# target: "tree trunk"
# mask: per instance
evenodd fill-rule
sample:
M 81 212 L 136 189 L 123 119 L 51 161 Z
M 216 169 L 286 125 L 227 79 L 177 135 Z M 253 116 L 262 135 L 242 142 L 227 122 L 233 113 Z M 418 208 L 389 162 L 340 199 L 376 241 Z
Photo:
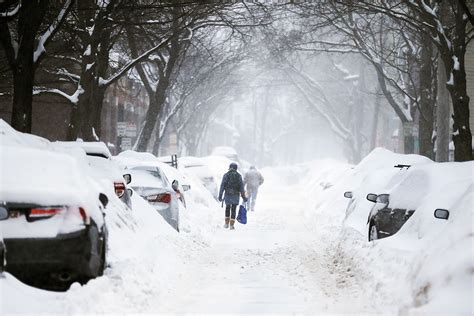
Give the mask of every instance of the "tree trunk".
M 420 79 L 419 92 L 420 99 L 419 102 L 419 128 L 418 132 L 419 142 L 419 154 L 432 159 L 433 157 L 433 147 L 432 140 L 434 119 L 433 118 L 433 105 L 434 101 L 433 80 L 434 74 L 432 61 L 433 52 L 431 40 L 427 35 L 422 36 L 421 51 Z
M 377 143 L 377 133 L 378 127 L 379 113 L 381 105 L 381 92 L 379 88 L 376 93 L 375 99 L 374 110 L 373 114 L 371 138 L 370 151 L 371 151 L 376 147 Z
M 150 102 L 146 115 L 145 119 L 145 123 L 141 133 L 139 137 L 138 144 L 136 150 L 142 152 L 147 151 L 149 143 L 157 121 L 158 116 L 161 111 L 166 98 L 166 92 L 169 86 L 169 78 L 163 77 L 165 78 L 160 78 L 155 94 Z
M 457 14 L 455 17 L 456 24 L 452 43 L 450 47 L 445 47 L 440 50 L 446 69 L 446 73 L 448 80 L 447 87 L 450 94 L 453 106 L 453 128 L 454 156 L 455 161 L 467 161 L 472 160 L 472 135 L 470 130 L 469 119 L 470 115 L 469 110 L 469 103 L 470 99 L 467 93 L 465 66 L 465 57 L 467 41 L 466 28 L 467 20 L 464 19 L 464 12 L 458 0 L 457 3 Z
M 31 133 L 32 127 L 32 104 L 33 88 L 35 73 L 35 64 L 33 58 L 35 47 L 35 38 L 49 4 L 49 0 L 41 0 L 39 1 L 22 1 L 18 23 L 18 33 L 20 40 L 16 59 L 13 65 L 13 101 L 11 122 L 11 126 L 17 130 L 22 132 Z
M 438 66 L 437 73 L 438 77 L 437 82 L 438 87 L 437 91 L 438 93 L 436 105 L 436 162 L 447 162 L 449 159 L 449 132 L 450 110 L 449 93 L 446 87 L 446 82 L 447 82 L 445 69 L 444 64 L 441 58 L 438 58 Z
M 466 92 L 465 81 L 465 73 L 464 75 L 464 85 L 460 84 L 453 86 L 448 86 L 453 104 L 453 140 L 455 148 L 454 153 L 455 161 L 467 161 L 472 160 L 472 136 L 469 125 L 469 97 Z M 456 77 L 462 77 L 459 75 L 454 75 L 455 80 L 456 82 Z
M 33 46 L 34 36 L 30 44 L 22 44 L 28 47 L 19 52 L 17 67 L 13 73 L 13 89 L 14 93 L 13 98 L 13 103 L 11 125 L 12 127 L 21 132 L 27 133 L 31 133 L 32 125 L 32 93 L 34 77 L 33 62 Z M 25 42 L 29 41 L 28 39 L 24 39 Z

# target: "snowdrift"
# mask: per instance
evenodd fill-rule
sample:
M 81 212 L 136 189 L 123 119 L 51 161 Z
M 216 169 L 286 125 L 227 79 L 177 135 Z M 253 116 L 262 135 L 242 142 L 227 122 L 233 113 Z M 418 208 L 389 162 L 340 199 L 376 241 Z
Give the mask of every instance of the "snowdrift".
M 111 189 L 105 218 L 109 232 L 108 266 L 103 276 L 92 280 L 83 286 L 76 283 L 72 285 L 69 291 L 62 293 L 50 292 L 27 286 L 8 273 L 0 274 L 0 314 L 92 314 L 115 314 L 138 313 L 149 311 L 148 303 L 157 301 L 173 287 L 172 281 L 177 279 L 177 275 L 188 269 L 187 263 L 197 257 L 205 246 L 207 237 L 220 222 L 221 212 L 217 203 L 205 188 L 196 180 L 186 175 L 191 183 L 191 189 L 186 196 L 188 207 L 181 215 L 186 227 L 179 234 L 169 226 L 154 208 L 136 194 L 132 196 L 133 211 L 126 207 L 115 195 Z M 66 150 L 40 137 L 17 132 L 6 123 L 0 119 L 0 160 L 11 160 L 6 153 L 8 146 L 14 146 L 21 151 L 31 152 L 40 151 L 46 156 L 56 154 L 65 156 L 65 160 L 71 163 L 84 178 L 91 173 L 84 152 L 76 149 Z M 22 168 L 32 157 L 25 157 L 15 164 L 14 169 Z M 70 173 L 60 169 L 68 166 L 59 166 L 58 177 L 68 178 Z M 104 189 L 103 184 L 88 178 L 89 184 Z M 48 162 L 42 159 L 39 164 L 43 163 L 50 168 L 54 168 L 54 161 Z
M 344 261 L 352 270 L 365 275 L 375 300 L 390 298 L 399 308 L 398 312 L 421 313 L 462 313 L 469 314 L 473 313 L 474 255 L 473 212 L 474 162 L 452 163 L 436 163 L 424 157 L 415 155 L 400 155 L 380 148 L 375 150 L 356 166 L 345 165 L 330 161 L 319 161 L 292 168 L 286 171 L 296 177 L 301 177 L 303 188 L 311 200 L 307 215 L 308 220 L 316 229 L 315 233 L 328 243 L 328 250 L 340 261 Z M 399 232 L 390 237 L 372 242 L 367 241 L 367 217 L 374 203 L 365 200 L 368 193 L 390 193 L 390 199 L 397 202 L 397 207 L 416 205 L 416 211 Z M 436 208 L 448 209 L 451 213 L 448 220 L 436 219 L 433 214 Z M 413 166 L 403 172 L 393 165 L 405 164 Z M 349 200 L 343 197 L 344 191 L 353 191 L 353 198 Z

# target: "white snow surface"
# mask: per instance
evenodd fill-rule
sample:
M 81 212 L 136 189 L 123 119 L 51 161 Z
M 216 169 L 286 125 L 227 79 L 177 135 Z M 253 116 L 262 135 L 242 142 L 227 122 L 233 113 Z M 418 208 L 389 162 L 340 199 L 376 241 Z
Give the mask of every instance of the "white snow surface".
M 136 194 L 132 196 L 133 210 L 121 209 L 107 213 L 106 219 L 109 229 L 109 266 L 104 275 L 83 286 L 75 283 L 68 292 L 57 293 L 34 289 L 23 284 L 6 272 L 0 280 L 0 313 L 4 315 L 25 313 L 34 314 L 190 314 L 363 314 L 457 314 L 469 315 L 473 313 L 473 163 L 452 163 L 438 164 L 419 156 L 398 155 L 378 148 L 356 166 L 330 160 L 316 161 L 289 167 L 265 168 L 261 170 L 266 180 L 260 191 L 255 212 L 248 212 L 248 225 L 237 224 L 235 232 L 222 228 L 224 212 L 197 179 L 188 174 L 192 188 L 187 196 L 188 206 L 181 215 L 186 224 L 180 233 L 173 230 L 156 211 Z M 368 243 L 365 223 L 371 205 L 364 202 L 367 190 L 397 187 L 388 185 L 398 171 L 392 166 L 399 163 L 409 164 L 427 174 L 425 194 L 413 216 L 395 236 Z M 229 166 L 216 157 L 208 157 L 213 173 L 222 175 Z M 451 212 L 448 221 L 433 218 L 434 208 L 446 208 Z M 350 213 L 346 213 L 348 202 L 343 196 L 343 191 L 353 191 L 355 205 Z M 406 172 L 405 180 L 411 177 Z M 446 181 L 446 186 L 437 183 Z
M 103 222 L 99 204 L 98 196 L 101 191 L 97 183 L 88 177 L 85 169 L 87 166 L 82 165 L 80 161 L 56 149 L 48 140 L 32 135 L 17 132 L 1 119 L 0 122 L 0 201 L 19 203 L 31 203 L 43 206 L 64 206 L 83 207 L 100 228 Z M 23 231 L 24 236 L 39 236 L 49 233 L 40 231 L 42 227 L 48 229 L 48 225 L 35 223 L 36 232 Z M 62 227 L 61 232 L 65 233 L 78 230 L 75 225 L 67 229 Z M 15 236 L 21 234 L 16 230 Z M 18 230 L 18 226 L 13 226 Z

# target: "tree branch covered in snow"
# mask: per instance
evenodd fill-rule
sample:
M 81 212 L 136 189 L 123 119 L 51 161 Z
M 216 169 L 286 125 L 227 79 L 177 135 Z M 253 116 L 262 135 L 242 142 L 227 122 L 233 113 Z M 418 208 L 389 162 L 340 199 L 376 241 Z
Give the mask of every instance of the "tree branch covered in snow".
M 21 7 L 21 2 L 18 2 L 18 3 L 14 8 L 9 11 L 5 12 L 0 12 L 0 18 L 7 18 L 14 17 L 19 11 Z
M 51 24 L 48 28 L 38 40 L 37 47 L 33 55 L 33 60 L 36 64 L 40 58 L 46 53 L 45 47 L 46 45 L 58 30 L 62 22 L 63 22 L 71 8 L 74 0 L 66 0 L 65 4 L 59 13 L 57 17 Z
M 70 95 L 59 89 L 52 88 L 36 87 L 35 87 L 33 91 L 33 95 L 49 94 L 59 96 L 63 98 L 73 105 L 77 105 L 79 97 L 84 91 L 81 86 L 78 86 L 78 87 L 75 92 L 71 95 Z

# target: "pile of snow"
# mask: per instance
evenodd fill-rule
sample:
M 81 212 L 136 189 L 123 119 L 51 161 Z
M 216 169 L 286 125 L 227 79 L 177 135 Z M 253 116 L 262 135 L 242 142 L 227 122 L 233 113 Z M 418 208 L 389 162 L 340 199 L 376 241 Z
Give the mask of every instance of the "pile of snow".
M 193 175 L 182 174 L 166 165 L 163 167 L 171 178 L 178 176 L 185 177 L 191 185 L 191 190 L 186 192 L 187 208 L 181 213 L 185 228 L 179 233 L 170 227 L 158 212 L 137 194 L 133 194 L 132 199 L 133 210 L 128 208 L 110 191 L 105 220 L 109 231 L 108 266 L 103 276 L 92 280 L 85 285 L 73 284 L 68 292 L 60 293 L 50 292 L 30 287 L 20 282 L 7 272 L 0 275 L 0 310 L 2 314 L 17 314 L 21 313 L 36 314 L 63 314 L 136 313 L 149 311 L 149 303 L 157 301 L 176 285 L 172 281 L 189 268 L 187 264 L 200 256 L 213 230 L 221 224 L 222 211 L 212 196 Z M 71 179 L 74 174 L 87 179 L 91 186 L 103 187 L 90 176 L 91 170 L 84 151 L 52 144 L 48 140 L 27 134 L 18 133 L 7 124 L 0 120 L 0 159 L 2 164 L 8 165 L 5 170 L 9 172 L 5 178 L 3 171 L 0 183 L 14 194 L 18 191 L 30 190 L 25 183 L 36 182 L 52 190 L 73 190 L 77 184 Z M 56 183 L 46 183 L 41 173 L 46 172 L 48 168 L 54 169 L 54 174 L 63 182 L 63 187 L 52 188 Z M 147 154 L 129 152 L 122 155 L 131 158 L 142 157 Z M 38 178 L 28 178 L 28 173 L 33 168 L 39 172 Z M 52 192 L 38 192 L 45 199 L 53 198 Z M 13 145 L 17 151 L 9 150 Z
M 69 142 L 62 141 L 58 141 L 53 143 L 54 145 L 58 145 L 62 147 L 75 148 L 79 148 L 83 149 L 86 153 L 91 155 L 98 156 L 106 158 L 110 158 L 112 156 L 110 152 L 110 151 L 105 143 L 97 141 L 98 142 L 85 142 L 81 140 L 77 141 L 67 141 Z
M 134 152 L 129 150 L 121 153 L 113 158 L 123 166 L 133 167 L 134 166 L 154 166 L 160 169 L 166 176 L 170 182 L 177 179 L 180 184 L 180 190 L 184 195 L 186 202 L 186 209 L 180 203 L 180 231 L 186 234 L 191 234 L 190 238 L 196 238 L 199 240 L 208 240 L 216 228 L 220 226 L 217 218 L 220 214 L 219 205 L 213 197 L 211 193 L 206 189 L 196 175 L 185 169 L 176 169 L 162 162 L 156 157 L 149 153 Z M 184 184 L 189 185 L 191 189 L 185 192 L 182 186 Z
M 238 155 L 235 149 L 231 147 L 223 146 L 217 146 L 219 147 L 215 147 L 212 151 L 211 156 L 222 156 L 227 158 L 233 161 L 238 161 Z
M 435 163 L 424 157 L 413 155 L 399 155 L 383 149 L 376 149 L 355 167 L 329 161 L 320 161 L 291 168 L 293 175 L 301 178 L 302 189 L 311 200 L 306 216 L 310 225 L 316 228 L 315 233 L 328 244 L 327 251 L 333 255 L 338 266 L 344 266 L 364 279 L 365 290 L 373 292 L 373 299 L 386 302 L 388 298 L 399 311 L 431 313 L 472 313 L 474 270 L 474 256 L 472 245 L 474 241 L 473 216 L 474 162 L 454 163 Z M 415 207 L 416 211 L 399 232 L 390 237 L 372 242 L 367 241 L 367 219 L 373 203 L 366 200 L 367 193 L 389 193 L 394 207 Z M 436 219 L 433 214 L 436 208 L 448 209 L 451 213 L 448 220 Z M 353 198 L 349 200 L 343 197 L 344 191 L 353 191 Z M 412 165 L 408 170 L 392 167 L 398 164 Z

